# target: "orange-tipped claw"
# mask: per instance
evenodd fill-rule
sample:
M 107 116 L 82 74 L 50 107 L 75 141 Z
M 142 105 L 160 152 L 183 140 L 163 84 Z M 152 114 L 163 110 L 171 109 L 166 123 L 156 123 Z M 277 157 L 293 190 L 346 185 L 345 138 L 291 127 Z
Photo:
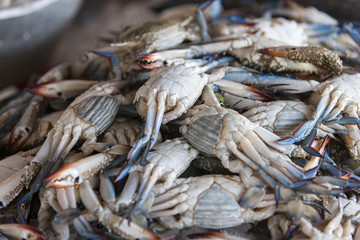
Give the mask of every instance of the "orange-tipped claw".
M 190 239 L 230 239 L 227 236 L 227 235 L 217 232 L 202 232 L 204 233 L 200 233 L 190 234 L 186 236 Z
M 137 62 L 139 66 L 145 69 L 150 70 L 164 66 L 164 61 L 167 61 L 158 53 L 160 52 L 155 52 L 143 55 L 142 55 L 137 58 Z
M 73 186 L 78 183 L 79 183 L 80 179 L 80 173 L 76 170 L 76 166 L 75 168 L 77 162 L 75 162 L 66 165 L 42 181 L 45 183 L 47 183 L 46 187 L 53 188 L 63 188 Z
M 51 98 L 58 97 L 60 96 L 54 96 L 47 91 L 50 86 L 51 89 L 51 85 L 60 82 L 58 81 L 50 81 L 52 82 L 48 82 L 34 85 L 35 86 L 26 87 L 25 90 L 33 94 L 39 95 L 46 98 Z
M 12 131 L 8 142 L 7 149 L 12 152 L 16 152 L 20 149 L 30 136 L 31 132 L 32 132 L 30 128 L 24 127 L 26 128 L 20 127 L 14 127 L 13 131 Z
M 265 48 L 257 50 L 258 54 L 259 53 L 270 55 L 276 57 L 283 57 L 283 58 L 287 57 L 288 54 L 290 49 L 293 49 L 290 47 L 272 47 L 268 48 Z
M 0 227 L 0 232 L 4 234 L 9 237 L 11 237 L 15 239 L 28 239 L 39 240 L 43 240 L 47 239 L 47 237 L 45 233 L 34 227 L 29 225 L 21 224 L 1 224 Z
M 100 153 L 98 154 L 92 155 L 72 163 L 66 165 L 61 168 L 50 176 L 45 179 L 44 182 L 47 183 L 47 187 L 58 188 L 62 188 L 72 186 L 83 183 L 87 179 L 97 173 L 101 168 L 106 166 L 114 159 L 113 155 Z

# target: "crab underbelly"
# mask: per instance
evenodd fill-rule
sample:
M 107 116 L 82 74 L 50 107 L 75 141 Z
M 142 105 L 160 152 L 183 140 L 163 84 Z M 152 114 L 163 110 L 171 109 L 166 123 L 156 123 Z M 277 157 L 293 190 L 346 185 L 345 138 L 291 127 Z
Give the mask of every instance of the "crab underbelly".
M 193 225 L 199 226 L 207 228 L 217 229 L 231 227 L 241 224 L 241 208 L 232 194 L 225 190 L 221 188 L 218 184 L 214 184 L 211 188 L 201 195 L 199 196 L 198 203 L 194 210 L 194 214 Z
M 306 118 L 304 114 L 291 107 L 287 106 L 282 110 L 282 111 L 278 113 L 275 121 L 273 125 L 274 129 L 274 133 L 278 134 L 280 137 L 287 136 L 289 132 L 290 132 L 294 129 L 302 122 L 306 120 Z
M 222 124 L 223 116 L 217 115 L 213 116 L 209 116 L 203 117 L 193 123 L 189 126 L 188 131 L 183 135 L 194 147 L 207 156 L 216 157 L 215 147 L 219 140 L 222 130 Z

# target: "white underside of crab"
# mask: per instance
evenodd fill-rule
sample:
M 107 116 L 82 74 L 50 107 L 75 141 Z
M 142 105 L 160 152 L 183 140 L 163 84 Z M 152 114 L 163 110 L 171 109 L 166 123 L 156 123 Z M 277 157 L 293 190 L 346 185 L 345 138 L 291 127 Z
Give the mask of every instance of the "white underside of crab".
M 148 108 L 150 107 L 157 106 L 158 111 L 165 111 L 162 123 L 164 124 L 179 117 L 181 115 L 194 104 L 201 94 L 202 90 L 206 84 L 222 77 L 223 72 L 215 72 L 210 75 L 206 74 L 196 63 L 186 62 L 183 64 L 157 69 L 153 75 L 137 92 L 134 101 L 137 110 L 141 116 L 146 117 Z
M 273 199 L 266 203 L 262 202 L 258 208 L 252 209 L 246 209 L 239 206 L 238 202 L 245 190 L 238 176 L 207 175 L 200 177 L 175 180 L 171 188 L 166 191 L 162 184 L 155 185 L 153 191 L 156 196 L 154 203 L 149 213 L 149 217 L 158 218 L 166 228 L 183 228 L 191 226 L 198 226 L 215 229 L 236 226 L 246 222 L 253 222 L 268 218 L 274 213 L 275 208 Z M 179 217 L 173 216 L 178 215 Z
M 294 154 L 297 148 L 295 145 L 281 145 L 276 143 L 279 137 L 254 123 L 245 117 L 232 110 L 219 107 L 209 107 L 205 105 L 198 105 L 189 110 L 182 122 L 183 126 L 179 129 L 185 137 L 198 149 L 206 154 L 216 155 L 222 162 L 222 164 L 232 172 L 239 172 L 243 166 L 240 161 L 249 162 L 249 158 L 259 166 L 262 167 L 268 166 L 273 163 L 281 168 L 288 164 L 292 165 L 292 162 L 286 155 Z M 213 121 L 213 130 L 206 126 L 207 130 L 202 129 L 201 121 Z M 234 154 L 242 160 L 230 160 L 231 154 Z M 210 135 L 203 139 L 199 134 Z M 298 154 L 302 155 L 301 150 Z M 202 133 L 197 131 L 203 131 Z

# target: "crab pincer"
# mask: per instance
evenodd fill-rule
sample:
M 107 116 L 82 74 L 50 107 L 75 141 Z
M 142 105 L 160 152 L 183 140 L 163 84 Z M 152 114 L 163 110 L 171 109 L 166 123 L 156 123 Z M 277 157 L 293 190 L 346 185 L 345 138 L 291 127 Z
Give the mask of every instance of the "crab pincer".
M 90 87 L 100 81 L 82 80 L 57 80 L 53 81 L 39 84 L 25 88 L 28 92 L 39 95 L 46 98 L 59 98 L 66 99 L 78 96 Z
M 342 71 L 343 65 L 341 60 L 339 56 L 334 52 L 330 50 L 323 47 L 315 46 L 304 46 L 300 47 L 288 46 L 282 47 L 274 47 L 259 49 L 256 52 L 269 55 L 276 57 L 286 58 L 290 60 L 294 61 L 298 63 L 309 63 L 313 64 L 319 68 L 334 74 L 340 74 Z
M 32 226 L 23 224 L 1 224 L 0 227 L 0 232 L 6 236 L 7 236 L 18 239 L 42 240 L 43 240 L 47 239 L 47 235 L 43 232 L 36 228 Z

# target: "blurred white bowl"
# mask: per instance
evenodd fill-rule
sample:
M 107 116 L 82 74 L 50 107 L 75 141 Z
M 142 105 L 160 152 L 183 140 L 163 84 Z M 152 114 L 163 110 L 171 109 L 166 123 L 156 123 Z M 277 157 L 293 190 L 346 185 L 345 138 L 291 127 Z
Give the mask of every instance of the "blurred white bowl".
M 81 5 L 82 0 L 35 0 L 22 5 L 3 9 L 0 10 L 0 88 L 12 84 L 23 81 L 32 73 L 34 73 L 45 66 L 56 43 L 57 38 L 74 17 Z

